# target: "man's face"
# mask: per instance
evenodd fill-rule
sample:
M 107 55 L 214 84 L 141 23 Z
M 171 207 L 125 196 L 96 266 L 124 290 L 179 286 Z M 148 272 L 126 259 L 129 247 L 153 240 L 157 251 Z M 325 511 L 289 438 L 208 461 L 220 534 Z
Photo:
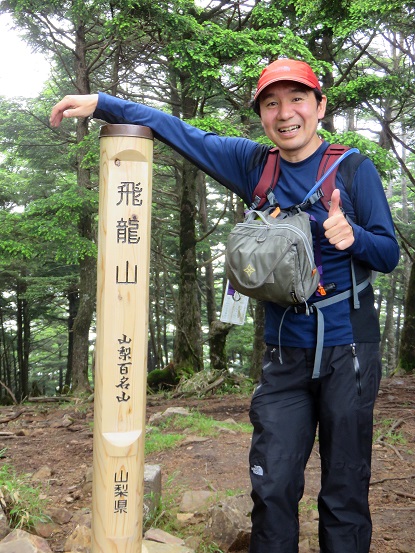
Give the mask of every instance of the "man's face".
M 280 150 L 281 157 L 289 161 L 297 162 L 307 158 L 317 150 L 321 143 L 316 133 L 319 120 L 324 117 L 326 106 L 326 97 L 318 104 L 313 91 L 309 88 L 299 83 L 288 81 L 282 81 L 269 85 L 261 94 L 259 100 L 261 122 L 266 135 Z

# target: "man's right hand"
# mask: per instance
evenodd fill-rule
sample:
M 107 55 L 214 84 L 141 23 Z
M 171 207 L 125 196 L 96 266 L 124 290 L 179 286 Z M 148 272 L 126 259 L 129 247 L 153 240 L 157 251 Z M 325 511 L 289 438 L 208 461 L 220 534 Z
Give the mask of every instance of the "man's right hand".
M 96 108 L 98 101 L 98 94 L 92 94 L 90 95 L 67 95 L 53 107 L 50 117 L 50 124 L 54 127 L 58 127 L 62 121 L 63 118 L 80 117 L 87 117 L 93 114 Z

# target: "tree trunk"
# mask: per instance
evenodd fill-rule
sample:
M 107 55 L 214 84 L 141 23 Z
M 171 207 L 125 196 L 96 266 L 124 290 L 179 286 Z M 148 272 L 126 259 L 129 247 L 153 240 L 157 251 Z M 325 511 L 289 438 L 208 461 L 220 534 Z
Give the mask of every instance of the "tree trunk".
M 207 242 L 202 251 L 202 260 L 204 264 L 205 274 L 204 282 L 206 295 L 207 316 L 209 328 L 217 318 L 213 268 L 211 260 L 211 251 L 207 238 Z M 206 181 L 205 176 L 200 170 L 197 175 L 199 194 L 199 217 L 201 232 L 203 235 L 207 234 L 209 229 L 207 211 L 207 202 Z
M 394 307 L 396 288 L 396 279 L 393 273 L 390 277 L 390 284 L 386 300 L 386 316 L 381 343 L 381 351 L 383 359 L 385 359 L 386 365 L 385 370 L 387 376 L 393 373 L 396 367 L 396 355 L 395 332 L 394 311 Z
M 78 287 L 74 286 L 69 290 L 67 295 L 68 303 L 68 318 L 67 322 L 68 334 L 68 343 L 67 360 L 65 376 L 64 382 L 63 384 L 69 389 L 72 379 L 72 370 L 73 366 L 74 350 L 73 329 L 74 323 L 79 307 L 79 294 Z
M 179 252 L 180 260 L 178 301 L 176 311 L 176 332 L 173 350 L 174 367 L 180 371 L 181 368 L 200 371 L 203 367 L 201 318 L 198 294 L 196 244 L 196 222 L 197 212 L 196 205 L 198 169 L 186 159 L 177 163 L 176 172 L 176 181 L 180 199 Z M 170 76 L 171 86 L 170 91 L 172 107 L 172 114 L 177 117 L 191 118 L 195 116 L 197 102 L 182 92 L 187 89 L 187 78 L 185 74 L 177 75 L 172 68 Z
M 262 371 L 262 363 L 265 347 L 264 340 L 265 318 L 264 303 L 256 300 L 254 324 L 255 328 L 253 346 L 253 351 L 249 376 L 256 382 L 258 382 Z
M 12 388 L 12 373 L 10 359 L 10 354 L 9 337 L 6 330 L 4 322 L 3 309 L 0 304 L 0 320 L 1 336 L 0 340 L 2 347 L 0 353 L 0 380 L 4 383 L 10 388 Z M 6 393 L 1 386 L 0 395 L 0 400 Z
M 226 339 L 232 325 L 221 322 L 217 320 L 217 314 L 215 292 L 214 274 L 211 260 L 212 256 L 209 244 L 207 243 L 203 249 L 202 258 L 204 263 L 205 275 L 204 283 L 205 283 L 206 298 L 207 316 L 209 328 L 209 347 L 210 365 L 212 369 L 219 370 L 227 370 L 228 366 L 226 351 Z M 199 183 L 199 216 L 201 231 L 204 235 L 208 233 L 209 229 L 207 213 L 207 201 L 206 180 L 204 175 L 199 171 L 198 177 Z
M 156 244 L 154 259 L 155 269 L 153 272 L 153 287 L 154 291 L 153 310 L 152 318 L 153 318 L 154 329 L 153 336 L 154 361 L 155 365 L 154 368 L 161 369 L 163 365 L 163 348 L 164 340 L 163 323 L 165 319 L 162 315 L 160 302 L 162 297 L 163 305 L 166 305 L 164 289 L 164 283 L 160 277 L 160 274 L 164 269 L 158 260 L 162 257 L 159 254 L 159 244 Z M 167 364 L 169 360 L 167 356 L 167 352 L 166 351 L 165 364 Z
M 29 362 L 30 340 L 30 318 L 27 300 L 22 296 L 26 290 L 26 285 L 21 283 L 18 285 L 17 296 L 17 353 L 19 376 L 19 393 L 17 394 L 20 400 L 21 400 L 29 396 Z
M 80 299 L 78 312 L 73 324 L 73 352 L 72 375 L 72 389 L 81 392 L 90 390 L 88 375 L 89 353 L 89 333 L 95 306 L 96 278 L 96 259 L 89 257 L 85 257 L 80 263 L 79 299 Z
M 197 169 L 185 159 L 182 164 L 180 212 L 180 247 L 180 268 L 178 302 L 174 351 L 174 362 L 177 369 L 185 368 L 200 371 L 203 367 L 201 342 L 202 342 L 200 307 L 198 299 L 197 274 L 196 244 L 195 233 L 196 211 L 196 177 Z
M 74 391 L 81 392 L 90 389 L 88 378 L 89 341 L 89 333 L 95 307 L 96 283 L 96 258 L 86 255 L 80 259 L 79 307 L 73 326 L 73 352 L 72 375 L 72 386 Z M 77 89 L 80 94 L 90 94 L 89 77 L 86 62 L 86 46 L 84 25 L 80 24 L 76 31 L 76 68 L 75 66 Z M 77 179 L 80 195 L 86 189 L 91 188 L 90 175 L 89 170 L 82 167 L 84 152 L 80 149 L 77 155 Z M 85 209 L 80 218 L 79 225 L 79 235 L 89 240 L 93 240 L 92 221 L 93 214 Z M 88 134 L 88 120 L 82 118 L 77 120 L 76 133 L 77 144 L 81 143 Z
M 415 262 L 412 262 L 410 277 L 409 279 L 407 293 L 405 304 L 405 315 L 401 338 L 399 357 L 399 367 L 407 373 L 415 373 Z
M 317 58 L 332 64 L 333 54 L 333 35 L 330 29 L 324 29 L 321 44 L 321 52 L 319 53 L 315 52 L 315 48 L 311 44 L 311 50 L 313 50 Z M 329 108 L 326 115 L 322 121 L 322 128 L 332 133 L 335 133 L 334 117 Z M 331 88 L 334 83 L 333 72 L 327 72 L 322 79 L 322 84 L 323 92 Z
M 221 322 L 217 320 L 211 323 L 209 332 L 210 358 L 211 368 L 215 370 L 222 371 L 227 370 L 228 367 L 226 351 L 226 338 L 233 325 Z

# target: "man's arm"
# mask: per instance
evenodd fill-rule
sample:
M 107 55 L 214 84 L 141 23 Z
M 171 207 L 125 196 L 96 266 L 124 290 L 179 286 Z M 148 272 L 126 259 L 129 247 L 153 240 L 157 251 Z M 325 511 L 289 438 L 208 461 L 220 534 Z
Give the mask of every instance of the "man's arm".
M 63 118 L 92 116 L 112 124 L 134 124 L 146 126 L 151 128 L 156 138 L 171 147 L 206 173 L 242 198 L 249 205 L 252 191 L 256 185 L 260 172 L 260 167 L 252 167 L 252 160 L 256 151 L 259 147 L 257 143 L 244 138 L 232 137 L 222 137 L 210 132 L 206 132 L 188 124 L 180 119 L 162 111 L 151 107 L 105 94 L 100 93 L 91 95 L 82 96 L 70 95 L 62 99 L 52 110 L 50 120 L 52 126 L 58 126 Z
M 353 243 L 346 249 L 356 260 L 361 261 L 374 270 L 385 273 L 392 272 L 399 260 L 399 246 L 395 236 L 394 227 L 392 217 L 379 174 L 371 161 L 367 158 L 357 169 L 354 180 L 351 197 L 355 214 L 356 220 L 350 222 L 353 233 Z

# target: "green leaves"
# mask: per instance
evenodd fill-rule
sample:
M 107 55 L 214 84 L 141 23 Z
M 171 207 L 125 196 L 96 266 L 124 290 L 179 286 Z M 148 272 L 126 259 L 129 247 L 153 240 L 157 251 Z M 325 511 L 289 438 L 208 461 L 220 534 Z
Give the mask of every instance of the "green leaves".
M 319 130 L 319 135 L 328 142 L 344 144 L 358 149 L 362 154 L 366 155 L 372 160 L 381 176 L 385 178 L 389 176 L 399 168 L 396 160 L 392 154 L 380 146 L 375 142 L 359 133 L 350 131 L 346 132 L 333 134 L 323 130 Z
M 96 245 L 81 235 L 78 230 L 81 217 L 85 212 L 96 213 L 98 206 L 98 197 L 96 192 L 79 188 L 75 183 L 74 185 L 65 190 L 58 191 L 47 199 L 33 201 L 26 211 L 23 218 L 23 227 L 28 235 L 42 242 L 46 242 L 53 252 L 55 260 L 75 264 L 86 256 L 96 256 Z

